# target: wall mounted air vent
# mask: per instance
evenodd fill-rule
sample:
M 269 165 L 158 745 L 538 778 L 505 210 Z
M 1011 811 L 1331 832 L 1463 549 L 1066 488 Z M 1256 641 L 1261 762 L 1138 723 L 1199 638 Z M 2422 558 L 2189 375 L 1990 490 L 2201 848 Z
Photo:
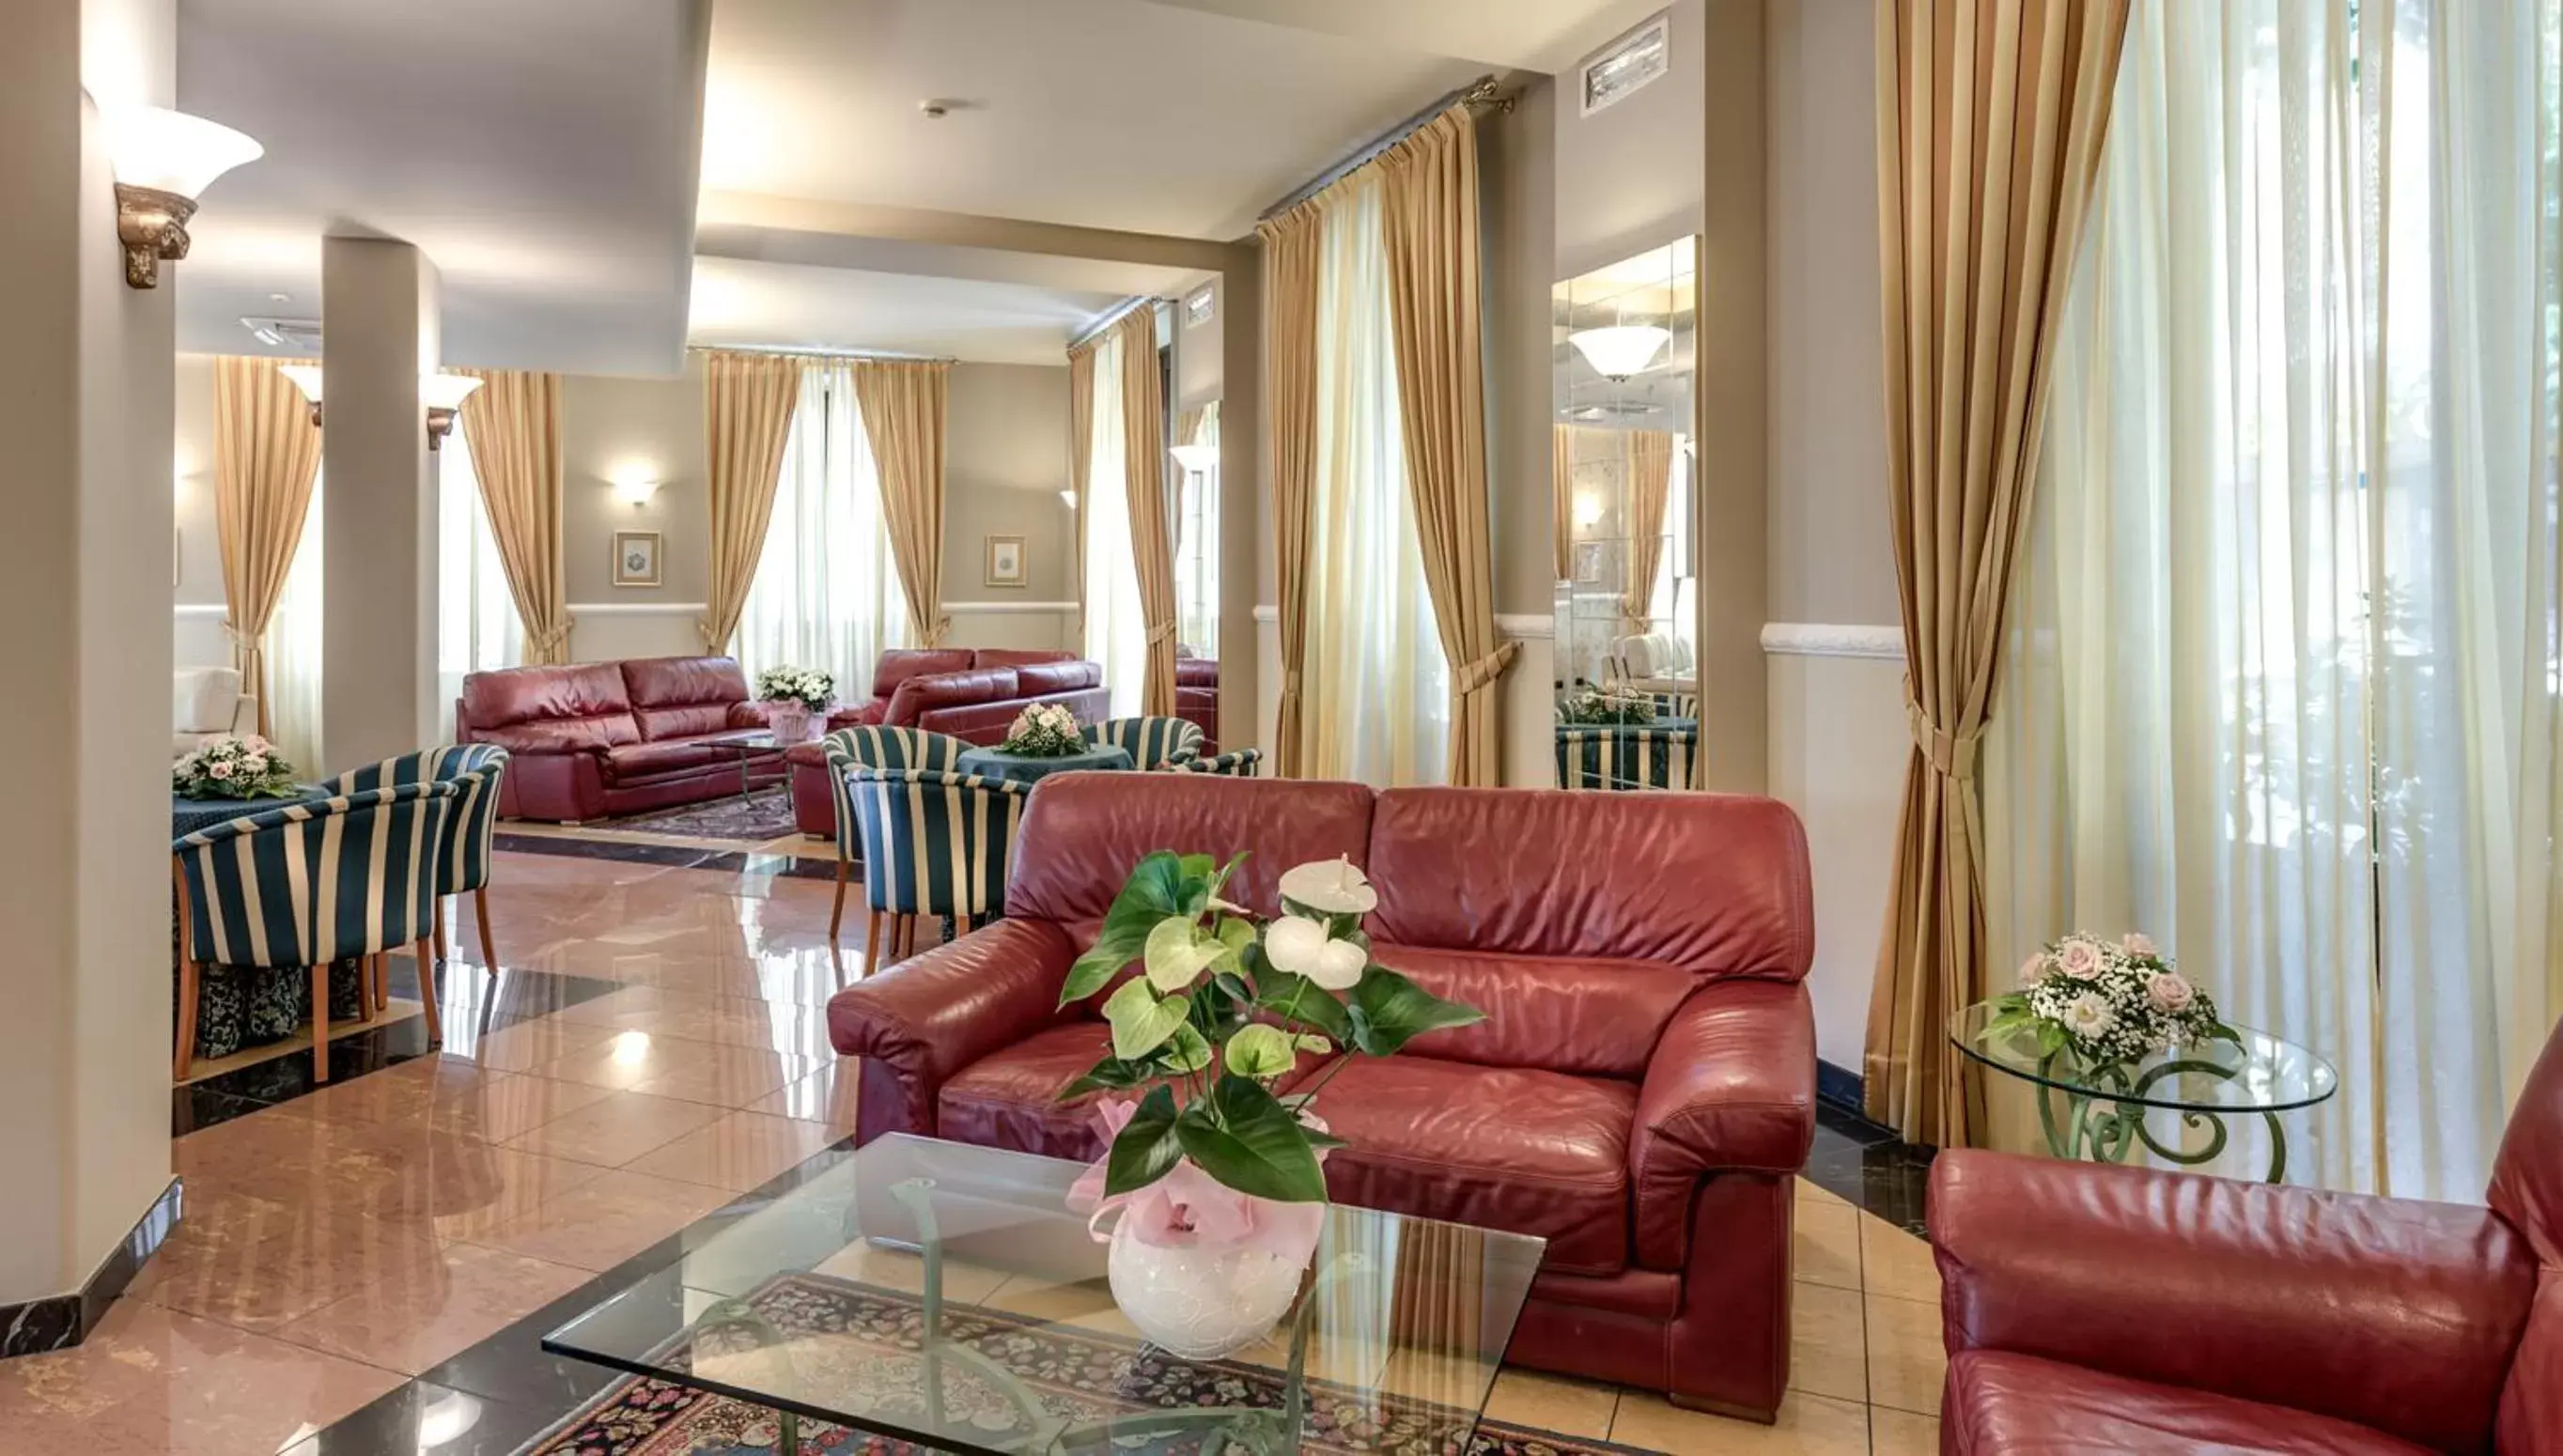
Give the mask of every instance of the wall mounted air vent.
M 1582 69 L 1580 83 L 1580 116 L 1590 116 L 1622 100 L 1666 75 L 1670 69 L 1669 14 L 1661 14 L 1613 43 Z
M 322 352 L 322 330 L 319 320 L 245 316 L 239 321 L 265 346 L 290 350 L 302 355 L 317 356 Z

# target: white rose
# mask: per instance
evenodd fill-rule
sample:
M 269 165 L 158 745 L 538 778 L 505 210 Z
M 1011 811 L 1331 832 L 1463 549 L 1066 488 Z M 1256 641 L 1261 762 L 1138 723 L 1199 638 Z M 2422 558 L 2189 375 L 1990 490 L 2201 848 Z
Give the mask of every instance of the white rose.
M 1366 914 L 1377 906 L 1377 894 L 1359 869 L 1350 865 L 1347 857 L 1304 863 L 1284 873 L 1280 880 L 1280 894 L 1293 903 L 1323 914 Z
M 2115 1014 L 2104 999 L 2093 993 L 2083 993 L 2065 1004 L 2060 1018 L 2068 1030 L 2086 1038 L 2095 1038 L 2103 1035 L 2115 1024 Z
M 2148 998 L 2156 1008 L 2167 1013 L 2177 1014 L 2188 1009 L 2196 999 L 2195 988 L 2177 973 L 2167 972 L 2147 978 L 2146 989 Z

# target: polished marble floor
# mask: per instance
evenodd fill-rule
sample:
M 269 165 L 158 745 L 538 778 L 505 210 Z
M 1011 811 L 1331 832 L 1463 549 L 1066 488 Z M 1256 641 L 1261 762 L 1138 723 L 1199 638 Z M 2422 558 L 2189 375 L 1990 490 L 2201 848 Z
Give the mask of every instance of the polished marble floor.
M 0 1451 L 178 1452 L 219 1456 L 506 1453 L 612 1378 L 603 1371 L 540 1354 L 535 1339 L 616 1282 L 628 1282 L 842 1153 L 829 1150 L 852 1129 L 853 1083 L 824 1037 L 825 999 L 862 965 L 858 915 L 842 949 L 828 947 L 829 866 L 776 850 L 635 840 L 599 858 L 568 841 L 523 844 L 503 854 L 491 897 L 499 973 L 485 974 L 465 901 L 444 986 L 445 1047 L 430 1055 L 410 1022 L 339 1042 L 328 1086 L 310 1086 L 307 1056 L 272 1061 L 258 1079 L 180 1089 L 172 1160 L 186 1187 L 182 1226 L 81 1349 L 0 1363 Z M 1799 1202 L 1794 1389 L 1776 1428 L 1679 1411 L 1651 1394 L 1513 1370 L 1502 1377 L 1489 1410 L 1499 1419 L 1664 1452 L 1918 1453 L 1934 1450 L 1940 1376 L 1936 1278 L 1926 1247 L 1905 1228 L 1918 1218 L 1921 1159 L 1829 1117 Z

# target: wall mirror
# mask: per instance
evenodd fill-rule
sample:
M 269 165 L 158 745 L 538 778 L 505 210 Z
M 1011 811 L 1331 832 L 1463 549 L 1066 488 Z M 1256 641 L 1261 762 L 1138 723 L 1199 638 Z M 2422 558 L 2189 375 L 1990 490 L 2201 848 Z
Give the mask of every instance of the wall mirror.
M 1177 638 L 1182 656 L 1215 659 L 1219 651 L 1220 566 L 1221 536 L 1220 402 L 1212 398 L 1176 410 L 1170 418 L 1169 516 L 1177 602 Z
M 1553 495 L 1558 783 L 1567 788 L 1689 788 L 1697 736 L 1697 598 L 1692 524 L 1696 514 L 1693 451 L 1697 239 L 1684 238 L 1558 283 L 1553 287 Z

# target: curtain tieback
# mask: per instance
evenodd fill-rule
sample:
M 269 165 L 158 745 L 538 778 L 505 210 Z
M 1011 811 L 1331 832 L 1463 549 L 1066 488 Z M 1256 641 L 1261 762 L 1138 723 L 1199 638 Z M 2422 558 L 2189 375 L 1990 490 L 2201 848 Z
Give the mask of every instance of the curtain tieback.
M 1151 647 L 1171 639 L 1175 635 L 1178 626 L 1172 620 L 1149 628 L 1145 639 L 1147 645 Z
M 1518 642 L 1506 640 L 1499 643 L 1494 650 L 1469 663 L 1457 674 L 1454 685 L 1455 696 L 1465 696 L 1479 692 L 1494 685 L 1518 653 Z
M 1936 725 L 1916 700 L 1908 697 L 1907 703 L 1909 727 L 1914 744 L 1938 774 L 1955 781 L 1967 781 L 1974 777 L 1978 755 L 1980 730 L 1972 730 L 1962 735 L 1951 736 Z
M 719 653 L 725 644 L 722 640 L 716 638 L 713 624 L 707 619 L 697 619 L 696 626 L 698 635 L 708 652 Z
M 259 651 L 262 646 L 262 634 L 243 631 L 226 618 L 222 625 L 223 632 L 233 646 L 250 651 Z
M 1282 687 L 1283 695 L 1299 695 L 1302 688 L 1302 674 L 1299 670 L 1294 669 L 1283 672 Z
M 525 645 L 528 652 L 539 656 L 558 650 L 565 650 L 575 620 L 564 616 L 556 627 L 540 632 L 527 631 L 525 635 Z

